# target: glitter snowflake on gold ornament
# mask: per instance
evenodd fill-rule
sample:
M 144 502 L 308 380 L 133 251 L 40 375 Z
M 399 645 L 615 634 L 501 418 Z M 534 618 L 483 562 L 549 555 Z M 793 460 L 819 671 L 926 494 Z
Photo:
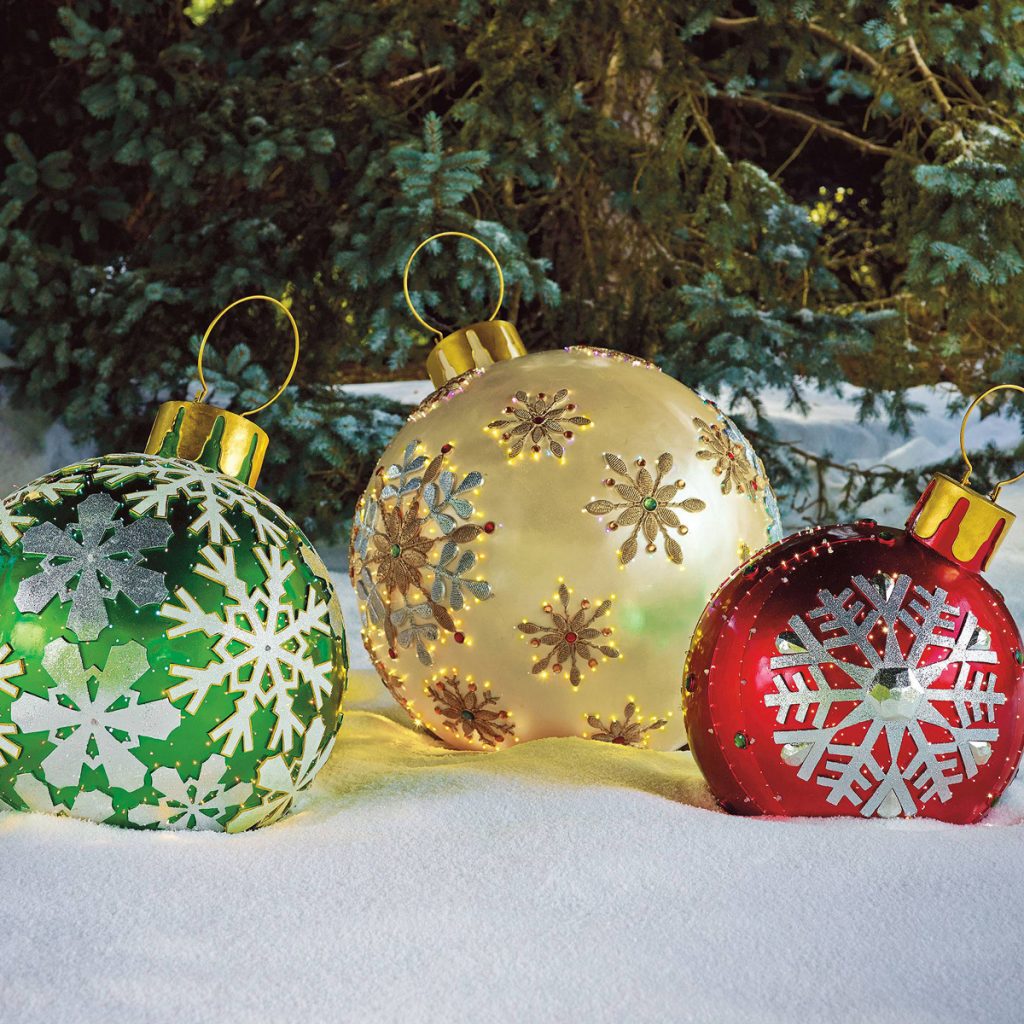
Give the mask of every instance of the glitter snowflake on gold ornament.
M 657 476 L 652 476 L 643 457 L 635 460 L 637 471 L 634 477 L 623 459 L 615 454 L 605 453 L 604 457 L 608 467 L 625 481 L 608 478 L 603 483 L 614 489 L 622 501 L 594 500 L 585 506 L 585 511 L 596 517 L 615 513 L 616 517 L 609 525 L 610 530 L 632 527 L 632 532 L 619 549 L 619 560 L 624 566 L 632 561 L 638 550 L 637 536 L 642 533 L 646 541 L 646 550 L 650 555 L 657 551 L 657 538 L 661 535 L 667 557 L 676 564 L 683 564 L 683 553 L 680 543 L 667 532 L 674 528 L 681 536 L 688 532 L 688 527 L 679 520 L 676 510 L 694 513 L 704 510 L 707 504 L 697 497 L 674 501 L 686 483 L 681 479 L 671 483 L 663 483 L 664 478 L 672 469 L 674 461 L 670 453 L 662 453 L 657 460 Z
M 426 688 L 426 692 L 435 702 L 434 711 L 444 719 L 447 728 L 468 738 L 475 738 L 489 746 L 497 746 L 514 735 L 514 724 L 510 721 L 508 712 L 500 708 L 498 699 L 488 688 L 480 691 L 475 683 L 469 683 L 464 694 L 461 689 L 462 684 L 457 676 L 447 675 L 441 680 Z
M 507 444 L 507 456 L 512 460 L 522 453 L 528 442 L 536 455 L 545 447 L 548 453 L 560 459 L 565 455 L 564 441 L 573 439 L 574 433 L 570 426 L 589 426 L 592 421 L 588 418 L 574 413 L 577 405 L 566 401 L 569 394 L 568 389 L 560 389 L 552 397 L 540 391 L 534 399 L 522 389 L 516 392 L 510 404 L 503 409 L 508 418 L 494 420 L 487 425 L 487 430 L 501 430 L 500 441 Z
M 600 717 L 593 715 L 587 716 L 587 722 L 595 731 L 591 733 L 589 738 L 599 741 L 618 745 L 645 746 L 647 742 L 647 734 L 662 728 L 667 724 L 666 720 L 656 718 L 644 726 L 640 717 L 635 717 L 637 711 L 636 704 L 631 701 L 626 704 L 621 718 L 611 717 L 607 726 Z
M 540 624 L 525 620 L 515 627 L 525 634 L 541 634 L 532 637 L 530 644 L 535 647 L 548 646 L 552 648 L 544 657 L 534 663 L 531 672 L 538 675 L 549 668 L 557 675 L 562 673 L 565 663 L 569 662 L 569 678 L 573 687 L 579 686 L 582 678 L 579 661 L 585 661 L 592 670 L 599 664 L 595 654 L 600 653 L 609 658 L 618 658 L 620 653 L 614 646 L 601 642 L 602 638 L 611 636 L 611 627 L 595 628 L 593 622 L 607 613 L 611 606 L 611 600 L 605 600 L 592 609 L 589 600 L 583 599 L 578 610 L 570 615 L 568 589 L 563 582 L 558 589 L 561 612 L 548 602 L 542 609 L 552 618 L 550 623 Z
M 750 494 L 757 491 L 763 486 L 758 479 L 757 471 L 750 461 L 743 445 L 735 441 L 717 424 L 709 424 L 697 416 L 692 420 L 699 433 L 699 442 L 706 447 L 696 450 L 697 459 L 714 462 L 713 472 L 721 478 L 720 490 L 723 495 L 728 495 L 734 488 L 738 494 Z

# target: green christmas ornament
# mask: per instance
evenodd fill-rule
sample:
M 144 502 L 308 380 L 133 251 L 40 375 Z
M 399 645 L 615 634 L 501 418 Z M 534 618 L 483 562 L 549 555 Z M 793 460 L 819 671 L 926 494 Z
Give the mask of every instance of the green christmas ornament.
M 261 408 L 239 415 L 203 403 L 202 351 L 213 327 L 237 302 L 223 311 L 208 328 L 198 357 L 202 392 L 195 402 L 169 402 L 160 408 L 145 454 L 110 455 L 69 466 L 13 492 L 0 506 L 0 803 L 16 810 L 45 811 L 127 826 L 239 831 L 278 820 L 329 758 L 340 722 L 348 660 L 341 612 L 327 570 L 304 534 L 285 513 L 253 489 L 269 439 L 247 417 L 275 400 L 290 380 Z

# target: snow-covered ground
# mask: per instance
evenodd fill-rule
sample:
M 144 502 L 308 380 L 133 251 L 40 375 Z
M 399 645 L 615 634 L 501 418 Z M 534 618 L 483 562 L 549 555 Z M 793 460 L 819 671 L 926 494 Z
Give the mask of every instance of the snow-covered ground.
M 496 1021 L 792 1022 L 1019 1021 L 1024 993 L 1018 953 L 1024 933 L 1024 889 L 1018 881 L 1024 846 L 1024 783 L 1016 783 L 983 825 L 963 829 L 924 821 L 783 821 L 733 818 L 716 811 L 690 757 L 574 740 L 539 740 L 494 755 L 454 752 L 410 728 L 371 672 L 356 671 L 338 748 L 298 813 L 266 830 L 239 836 L 143 833 L 36 815 L 0 814 L 0 854 L 3 858 L 0 1022 L 78 1022 L 385 1021 Z M 943 396 L 921 391 L 929 411 L 915 422 L 915 439 L 892 438 L 880 425 L 858 425 L 848 404 L 822 399 L 806 421 L 774 406 L 784 437 L 836 457 L 905 465 L 927 463 L 955 449 L 958 422 L 945 419 Z M 65 436 L 46 431 L 41 451 L 23 420 L 0 411 L 0 493 L 77 455 Z M 1018 524 L 989 576 L 1024 619 L 1024 524 Z M 908 508 L 897 498 L 876 500 L 864 513 L 899 526 Z M 977 441 L 1009 439 L 1015 427 L 991 417 L 970 434 Z M 1004 492 L 1008 508 L 1024 513 L 1024 484 Z M 346 616 L 356 636 L 354 608 L 347 602 Z

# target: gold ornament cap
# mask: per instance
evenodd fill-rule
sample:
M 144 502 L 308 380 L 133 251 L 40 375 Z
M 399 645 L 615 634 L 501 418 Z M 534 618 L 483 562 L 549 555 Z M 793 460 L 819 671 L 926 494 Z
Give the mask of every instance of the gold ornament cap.
M 472 235 L 457 231 L 446 231 L 430 236 L 414 249 L 407 262 L 403 277 L 403 289 L 406 301 L 415 319 L 424 327 L 438 336 L 439 340 L 427 358 L 426 367 L 432 383 L 437 388 L 466 372 L 525 355 L 527 351 L 513 323 L 496 319 L 502 305 L 504 294 L 504 278 L 500 264 L 494 253 L 484 242 Z M 409 273 L 414 260 L 421 250 L 431 242 L 444 237 L 455 237 L 467 239 L 480 246 L 488 255 L 496 268 L 499 284 L 498 300 L 488 320 L 467 326 L 447 335 L 425 321 L 413 303 L 409 289 Z
M 987 568 L 1015 520 L 1015 515 L 995 502 L 1003 487 L 1020 479 L 1024 473 L 996 484 L 989 496 L 985 496 L 967 486 L 973 470 L 964 442 L 967 420 L 977 405 L 991 393 L 1001 390 L 1014 390 L 1024 393 L 1024 387 L 1006 384 L 991 388 L 972 402 L 962 421 L 960 436 L 961 450 L 967 469 L 959 483 L 945 474 L 937 474 L 931 481 L 918 501 L 907 522 L 907 531 L 916 540 L 968 571 L 981 572 Z
M 279 300 L 263 295 L 251 295 L 235 301 L 219 313 L 206 330 L 200 346 L 197 363 L 200 391 L 193 401 L 170 401 L 160 405 L 145 448 L 147 454 L 189 460 L 253 486 L 257 481 L 269 443 L 268 434 L 248 418 L 265 409 L 279 398 L 290 382 L 297 366 L 300 344 L 298 327 L 290 311 Z M 263 404 L 240 414 L 208 404 L 204 400 L 208 390 L 203 370 L 203 356 L 208 339 L 222 317 L 238 305 L 255 300 L 271 302 L 285 313 L 293 330 L 294 350 L 291 366 L 285 380 L 275 393 Z

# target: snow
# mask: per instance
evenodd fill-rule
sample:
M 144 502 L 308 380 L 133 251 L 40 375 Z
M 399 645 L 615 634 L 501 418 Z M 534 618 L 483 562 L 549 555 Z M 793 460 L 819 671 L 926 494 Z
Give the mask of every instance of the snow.
M 368 1021 L 459 1021 L 464 1020 L 705 1022 L 1019 1020 L 1024 987 L 1019 961 L 1024 893 L 1018 878 L 1024 840 L 1024 783 L 1015 783 L 983 825 L 963 828 L 921 821 L 739 819 L 718 812 L 689 757 L 571 739 L 538 741 L 487 754 L 452 751 L 411 728 L 371 671 L 355 670 L 337 748 L 298 810 L 269 828 L 241 835 L 136 833 L 59 816 L 0 814 L 0 849 L 5 863 L 0 1020 L 81 1022 Z M 915 440 L 893 437 L 879 424 L 858 425 L 850 404 L 822 398 L 805 420 L 772 404 L 783 437 L 836 458 L 915 465 L 955 450 L 959 421 L 946 419 L 941 392 L 918 390 L 928 410 L 915 420 Z M 62 462 L 49 435 L 38 450 L 8 436 L 8 421 L 0 408 L 0 449 L 22 451 L 22 462 L 0 463 L 0 493 Z M 1024 526 L 1017 524 L 990 575 L 1018 616 L 1024 615 Z M 908 509 L 902 497 L 886 496 L 865 513 L 898 526 Z M 1017 429 L 993 416 L 971 430 L 971 438 L 1011 440 Z M 357 664 L 364 666 L 347 578 L 337 573 Z M 1023 485 L 1005 490 L 1006 506 L 1024 513 Z

